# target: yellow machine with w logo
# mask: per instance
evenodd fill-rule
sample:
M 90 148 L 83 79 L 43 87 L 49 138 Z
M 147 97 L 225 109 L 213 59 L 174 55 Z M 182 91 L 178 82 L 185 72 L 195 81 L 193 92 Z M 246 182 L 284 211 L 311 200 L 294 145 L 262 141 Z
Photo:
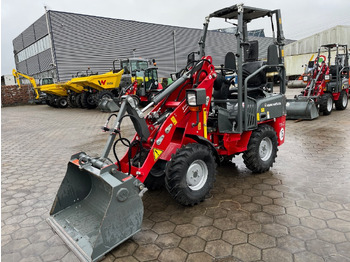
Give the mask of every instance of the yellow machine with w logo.
M 66 86 L 74 92 L 69 96 L 72 100 L 75 94 L 75 103 L 78 107 L 89 108 L 95 108 L 97 105 L 99 100 L 103 98 L 113 98 L 119 94 L 118 90 L 124 70 L 113 70 L 103 74 L 92 75 L 81 77 L 72 78 L 70 81 L 66 82 Z
M 71 79 L 70 83 L 73 84 L 77 84 L 83 86 L 88 86 L 97 90 L 100 91 L 107 89 L 113 89 L 119 87 L 124 70 L 121 70 L 117 72 L 111 71 L 104 74 L 96 75 L 92 75 L 84 77 L 74 78 Z

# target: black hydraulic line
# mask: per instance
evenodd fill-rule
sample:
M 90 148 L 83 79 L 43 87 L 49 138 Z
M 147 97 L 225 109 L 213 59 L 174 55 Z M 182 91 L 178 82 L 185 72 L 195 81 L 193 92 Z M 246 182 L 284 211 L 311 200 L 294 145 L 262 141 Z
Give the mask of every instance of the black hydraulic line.
M 129 117 L 135 119 L 137 122 L 137 118 L 135 116 L 128 114 L 125 115 L 120 118 L 120 126 L 122 122 L 122 121 L 125 117 Z M 140 127 L 139 133 L 140 131 L 139 137 L 143 137 L 142 129 Z M 115 131 L 117 131 L 116 129 Z
M 118 157 L 116 153 L 116 146 L 119 141 L 121 141 L 123 145 L 129 148 L 128 151 L 128 156 L 129 168 L 128 175 L 132 174 L 131 173 L 131 153 L 132 143 L 136 142 L 136 140 L 131 143 L 127 138 L 125 138 L 121 137 L 121 134 L 119 130 L 114 130 L 114 132 L 117 132 L 119 136 L 119 139 L 116 140 L 113 145 L 113 153 L 115 157 L 118 164 L 119 168 L 121 168 L 121 165 Z M 120 125 L 125 117 L 128 117 L 133 118 L 137 120 L 135 116 L 128 114 L 126 114 L 120 118 Z M 139 148 L 139 152 L 141 152 L 142 147 L 143 149 L 142 141 L 139 141 L 140 146 Z M 141 137 L 142 137 L 142 132 L 140 129 L 141 134 L 138 135 Z M 115 115 L 116 114 L 112 114 L 110 117 L 113 115 Z
M 180 95 L 185 87 L 190 84 L 192 83 L 189 82 L 184 85 L 183 86 L 178 94 L 178 95 L 175 100 L 176 101 L 179 99 Z

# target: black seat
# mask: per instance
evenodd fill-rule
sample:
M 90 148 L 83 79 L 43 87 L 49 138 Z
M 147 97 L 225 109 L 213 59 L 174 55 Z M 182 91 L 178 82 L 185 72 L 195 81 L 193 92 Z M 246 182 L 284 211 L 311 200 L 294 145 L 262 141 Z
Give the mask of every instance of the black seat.
M 331 65 L 329 68 L 329 75 L 330 73 L 332 77 L 331 81 L 336 81 L 337 74 L 337 72 L 338 74 L 341 69 L 340 65 L 338 68 L 338 73 L 337 70 L 337 66 L 335 65 Z
M 234 53 L 230 52 L 228 52 L 225 56 L 225 63 L 224 65 L 225 69 L 229 70 L 236 71 L 236 61 Z
M 242 70 L 243 84 L 247 77 L 256 71 L 266 63 L 267 62 L 261 61 L 256 61 L 252 62 L 247 62 L 242 65 Z M 247 86 L 249 88 L 257 88 L 261 87 L 266 84 L 266 70 L 264 70 L 260 72 L 248 81 Z
M 244 54 L 245 62 L 242 66 L 242 70 L 243 84 L 247 77 L 256 71 L 266 63 L 262 61 L 258 61 L 259 51 L 259 44 L 257 40 L 253 40 L 255 41 L 249 41 L 247 45 L 244 46 Z M 262 71 L 248 81 L 248 88 L 258 88 L 262 86 L 266 83 L 266 72 Z
M 227 99 L 229 96 L 229 90 L 231 83 L 231 81 L 226 79 L 225 75 L 226 72 L 230 72 L 232 73 L 236 71 L 236 63 L 235 56 L 232 52 L 228 52 L 225 56 L 225 63 L 222 67 L 221 70 L 221 74 L 218 74 L 217 78 L 215 79 L 214 84 L 213 98 L 216 99 Z
M 259 52 L 259 44 L 257 40 L 252 40 L 254 41 L 249 41 L 244 47 L 244 58 L 245 62 L 253 62 L 258 60 Z
M 217 77 L 214 82 L 214 88 L 213 95 L 214 99 L 227 99 L 229 95 L 229 91 L 230 83 L 224 78 L 226 77 L 221 74 L 218 74 Z

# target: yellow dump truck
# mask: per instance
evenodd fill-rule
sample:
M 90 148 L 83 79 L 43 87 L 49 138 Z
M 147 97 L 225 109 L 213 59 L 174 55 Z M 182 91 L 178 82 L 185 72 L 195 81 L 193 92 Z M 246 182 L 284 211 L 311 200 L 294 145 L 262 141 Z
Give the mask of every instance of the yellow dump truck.
M 124 70 L 113 70 L 103 74 L 86 76 L 82 77 L 76 77 L 67 82 L 66 83 L 67 88 L 71 89 L 75 94 L 72 93 L 69 97 L 69 101 L 74 98 L 76 104 L 81 107 L 90 108 L 95 108 L 99 100 L 104 97 L 112 98 L 118 95 L 118 90 Z

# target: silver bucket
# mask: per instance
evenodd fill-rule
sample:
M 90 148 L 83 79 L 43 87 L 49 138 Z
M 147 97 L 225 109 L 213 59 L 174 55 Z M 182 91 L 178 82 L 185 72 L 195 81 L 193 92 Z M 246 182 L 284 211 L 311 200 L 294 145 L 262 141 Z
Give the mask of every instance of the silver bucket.
M 97 261 L 102 258 L 108 252 L 138 232 L 141 228 L 144 210 L 140 194 L 142 194 L 144 189 L 143 184 L 135 178 L 127 175 L 118 171 L 116 165 L 110 165 L 100 169 L 89 165 L 81 166 L 78 159 L 80 155 L 85 153 L 80 153 L 72 156 L 71 160 L 68 164 L 67 172 L 57 194 L 48 219 L 49 223 L 58 234 L 79 258 L 81 261 Z
M 296 99 L 290 100 L 292 99 L 287 99 L 286 107 L 287 111 L 287 119 L 292 119 L 297 120 L 301 119 L 302 120 L 311 120 L 317 118 L 318 118 L 319 114 L 318 109 L 313 99 Z

